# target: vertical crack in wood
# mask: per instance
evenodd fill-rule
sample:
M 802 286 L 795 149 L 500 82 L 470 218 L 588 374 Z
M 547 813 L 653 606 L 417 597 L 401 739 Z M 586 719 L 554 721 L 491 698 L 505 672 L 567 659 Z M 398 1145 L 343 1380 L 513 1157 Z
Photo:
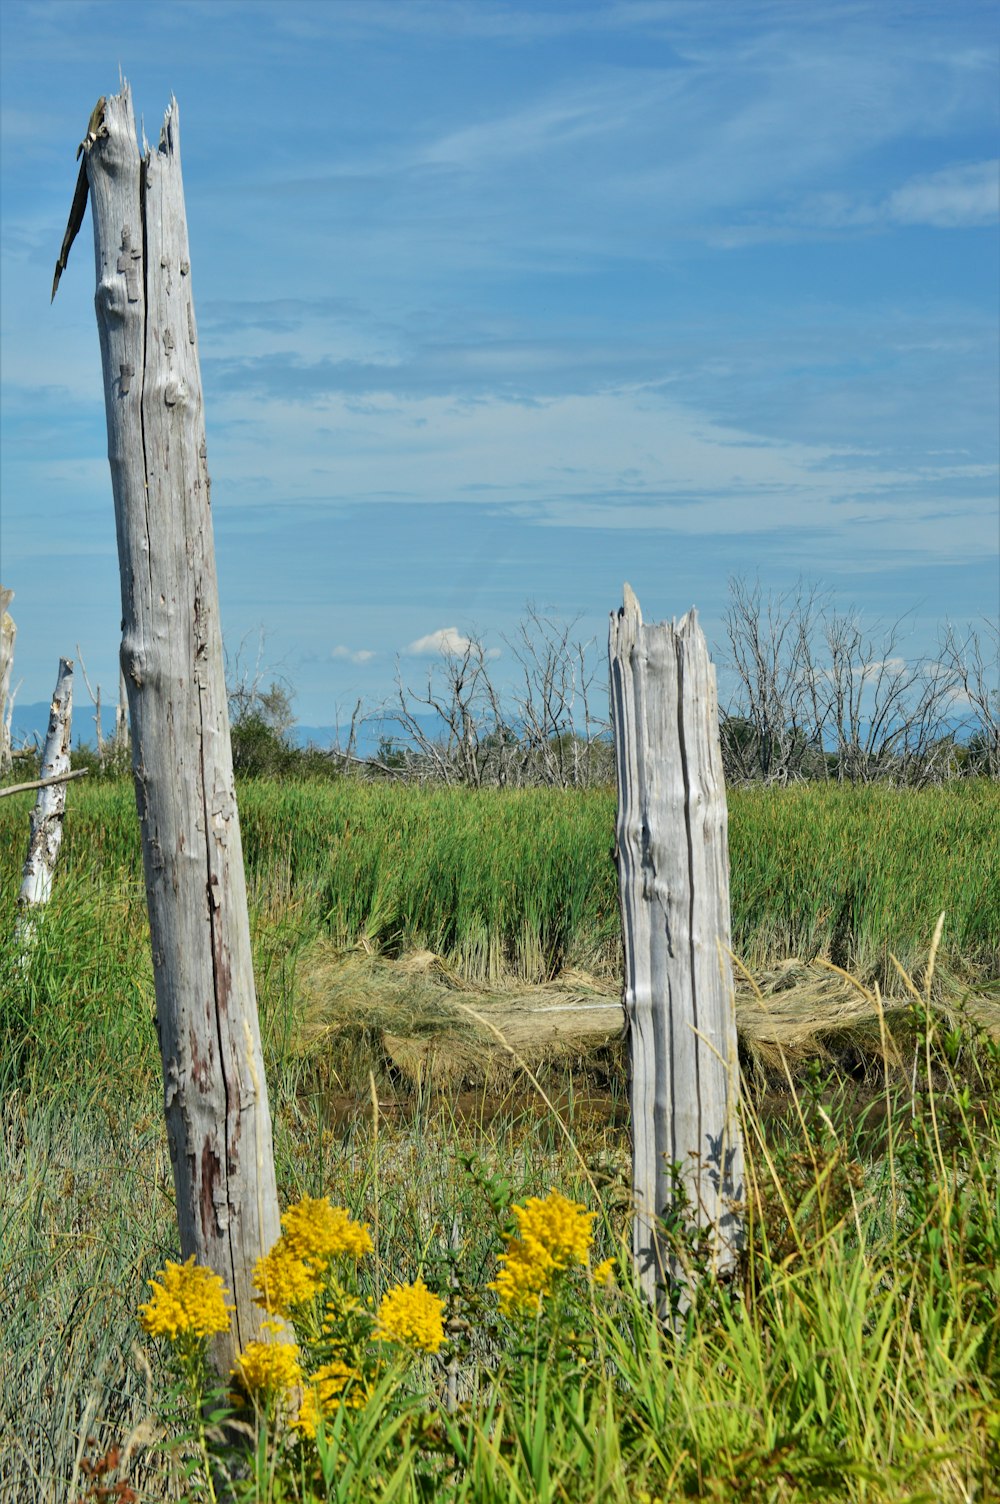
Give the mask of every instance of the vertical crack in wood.
M 686 615 L 672 633 L 672 644 L 677 666 L 677 692 L 676 707 L 679 758 L 683 789 L 683 822 L 678 821 L 677 836 L 684 835 L 688 881 L 687 906 L 688 938 L 688 962 L 690 978 L 690 1017 L 684 1020 L 682 1026 L 691 1030 L 694 1036 L 694 1072 L 693 1097 L 696 1104 L 696 1135 L 697 1157 L 690 1169 L 695 1188 L 694 1209 L 699 1223 L 705 1218 L 701 1181 L 704 1162 L 703 1103 L 701 1071 L 703 1045 L 700 1033 L 699 972 L 697 949 L 698 915 L 715 895 L 699 890 L 694 858 L 693 786 L 685 711 L 695 704 L 696 679 L 692 682 L 689 696 L 685 660 L 685 635 L 688 619 Z
M 625 972 L 623 995 L 629 1028 L 634 1198 L 633 1244 L 640 1282 L 648 1297 L 664 1311 L 673 1298 L 685 1302 L 686 1258 L 671 1256 L 658 1220 L 674 1198 L 673 1164 L 688 1195 L 687 1222 L 710 1235 L 717 1270 L 731 1267 L 741 1231 L 733 1203 L 742 1193 L 742 1145 L 736 1120 L 735 1025 L 732 996 L 721 967 L 708 961 L 708 945 L 714 937 L 713 961 L 729 937 L 725 796 L 721 772 L 714 677 L 703 635 L 693 610 L 677 624 L 644 625 L 634 596 L 626 586 L 624 607 L 612 616 L 609 637 L 611 698 L 618 790 L 616 839 Z M 657 1292 L 658 1278 L 681 1286 L 672 1297 Z
M 141 236 L 143 299 L 143 327 L 141 361 L 141 379 L 138 411 L 142 452 L 142 470 L 145 483 L 144 496 L 144 512 L 146 537 L 146 560 L 148 573 L 149 599 L 153 599 L 152 531 L 149 507 L 149 464 L 145 429 L 146 369 L 150 345 L 149 336 L 149 287 L 148 264 L 147 189 L 148 155 L 140 158 L 139 171 L 139 195 Z
M 221 1373 L 228 1374 L 236 1348 L 261 1331 L 262 1314 L 252 1302 L 252 1266 L 280 1232 L 266 1085 L 261 1058 L 244 875 L 228 738 L 199 373 L 174 100 L 157 151 L 137 152 L 128 87 L 107 102 L 110 139 L 98 144 L 91 161 L 98 285 L 97 301 L 122 583 L 123 667 L 128 676 L 137 805 L 142 832 L 168 1133 L 174 1167 L 181 1249 L 219 1272 L 235 1297 L 236 1323 L 212 1351 Z M 136 259 L 133 229 L 142 229 L 142 256 Z M 130 268 L 140 265 L 142 282 L 129 284 Z M 255 1133 L 242 1111 L 256 1112 Z

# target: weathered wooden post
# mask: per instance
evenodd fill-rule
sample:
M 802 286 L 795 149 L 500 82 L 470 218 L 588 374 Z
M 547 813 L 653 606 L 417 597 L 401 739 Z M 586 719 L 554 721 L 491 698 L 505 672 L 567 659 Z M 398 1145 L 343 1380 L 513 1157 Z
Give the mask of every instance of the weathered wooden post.
M 731 970 L 727 816 L 719 737 L 715 673 L 693 609 L 677 624 L 644 625 L 636 597 L 626 583 L 623 608 L 611 617 L 609 652 L 618 795 L 616 835 L 625 965 L 624 1001 L 630 1036 L 634 1199 L 633 1248 L 640 1280 L 649 1298 L 665 1311 L 664 1282 L 685 1279 L 685 1270 L 666 1254 L 656 1223 L 676 1200 L 675 1165 L 689 1202 L 688 1221 L 708 1231 L 717 1270 L 733 1266 L 740 1243 L 744 1153 L 737 1115 L 739 1073 Z
M 130 92 L 126 83 L 118 95 L 101 101 L 91 118 L 84 158 L 93 206 L 97 283 L 96 299 L 121 576 L 123 631 L 121 662 L 127 683 L 136 794 L 141 825 L 168 1136 L 173 1167 L 181 1250 L 220 1273 L 236 1304 L 233 1328 L 214 1350 L 217 1365 L 226 1373 L 237 1350 L 261 1333 L 262 1312 L 253 1304 L 252 1266 L 280 1234 L 269 1109 L 256 1005 L 242 848 L 234 787 L 211 519 L 204 418 L 179 148 L 178 106 L 171 100 L 156 149 L 139 158 Z M 80 196 L 79 188 L 59 265 L 65 264 Z
M 13 698 L 10 692 L 10 686 L 16 634 L 16 626 L 8 610 L 15 591 L 0 586 L 0 776 L 12 769 L 11 742 L 11 721 L 13 706 Z
M 51 895 L 54 869 L 61 843 L 70 757 L 72 712 L 72 680 L 74 666 L 72 660 L 60 659 L 57 680 L 52 702 L 40 770 L 40 786 L 30 820 L 30 836 L 18 902 L 21 913 L 17 931 L 27 947 L 34 931 L 31 910 L 47 903 Z

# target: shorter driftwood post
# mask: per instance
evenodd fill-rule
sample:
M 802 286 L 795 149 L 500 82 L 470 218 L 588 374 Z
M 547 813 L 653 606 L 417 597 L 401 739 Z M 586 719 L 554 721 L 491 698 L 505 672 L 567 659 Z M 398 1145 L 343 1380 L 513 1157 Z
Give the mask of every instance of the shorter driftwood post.
M 740 1243 L 744 1153 L 737 1114 L 739 1078 L 731 965 L 726 801 L 720 749 L 715 674 L 694 609 L 678 624 L 644 625 L 634 592 L 625 584 L 623 609 L 611 617 L 609 646 L 613 732 L 616 752 L 618 800 L 616 834 L 625 964 L 624 1004 L 630 1033 L 634 1211 L 633 1246 L 640 1281 L 649 1298 L 667 1311 L 666 1284 L 687 1279 L 687 1270 L 665 1252 L 658 1221 L 676 1206 L 679 1188 L 686 1192 L 688 1222 L 708 1233 L 717 1271 L 732 1267 Z
M 0 586 L 0 776 L 12 769 L 11 742 L 11 722 L 13 706 L 13 697 L 10 692 L 10 684 L 16 634 L 16 626 L 7 609 L 14 595 L 14 591 Z
M 70 767 L 73 661 L 61 659 L 55 691 L 52 702 L 40 773 L 40 780 L 57 780 L 40 787 L 30 819 L 30 837 L 18 902 L 20 911 L 17 932 L 24 958 L 33 940 L 34 926 L 32 911 L 47 903 L 51 895 L 54 869 L 61 843 L 66 797 L 66 776 Z

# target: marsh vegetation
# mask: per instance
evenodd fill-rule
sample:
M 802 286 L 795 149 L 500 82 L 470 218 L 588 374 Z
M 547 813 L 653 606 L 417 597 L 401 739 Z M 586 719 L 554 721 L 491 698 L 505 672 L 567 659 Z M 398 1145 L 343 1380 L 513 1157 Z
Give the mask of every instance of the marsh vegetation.
M 988 1500 L 1000 1457 L 1000 1210 L 998 789 L 973 780 L 924 791 L 835 788 L 734 790 L 730 800 L 735 948 L 740 961 L 749 1240 L 738 1280 L 706 1285 L 675 1331 L 658 1328 L 632 1287 L 620 1244 L 630 1197 L 624 1054 L 614 1030 L 561 1042 L 520 1032 L 516 1045 L 549 1102 L 503 1050 L 490 1051 L 455 1001 L 508 1007 L 535 991 L 613 1002 L 619 962 L 610 794 L 606 791 L 420 789 L 327 780 L 246 783 L 240 793 L 281 1205 L 326 1195 L 370 1228 L 374 1250 L 357 1271 L 360 1299 L 422 1278 L 448 1305 L 447 1341 L 363 1405 L 332 1412 L 321 1455 L 307 1457 L 257 1419 L 258 1458 L 232 1486 L 238 1498 L 371 1500 Z M 138 837 L 129 782 L 71 787 L 60 873 L 28 967 L 9 947 L 25 821 L 13 798 L 0 805 L 0 997 L 0 1297 L 3 1327 L 0 1498 L 104 1499 L 197 1497 L 208 1487 L 189 1428 L 171 1409 L 168 1355 L 137 1321 L 151 1279 L 178 1251 L 163 1119 Z M 505 1315 L 493 1290 L 513 1207 L 554 1188 L 595 1213 L 592 1262 L 616 1259 L 616 1278 L 536 1322 Z M 797 1025 L 778 1048 L 754 1034 L 754 1021 L 779 1014 Z M 439 1035 L 449 1070 L 438 1076 L 412 1044 Z M 692 1269 L 702 1256 L 678 1218 L 673 1236 Z M 927 962 L 938 912 L 947 914 L 932 974 Z

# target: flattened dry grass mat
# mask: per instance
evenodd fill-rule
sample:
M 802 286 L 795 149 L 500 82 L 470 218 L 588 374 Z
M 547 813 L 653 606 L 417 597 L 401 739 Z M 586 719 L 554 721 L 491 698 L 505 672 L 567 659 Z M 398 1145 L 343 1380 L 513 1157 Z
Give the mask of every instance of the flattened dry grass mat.
M 576 1059 L 586 1071 L 586 1056 L 600 1054 L 625 1031 L 620 986 L 571 967 L 546 984 L 527 986 L 510 977 L 505 985 L 487 989 L 468 982 L 441 957 L 425 948 L 393 961 L 361 946 L 345 952 L 322 938 L 302 951 L 297 966 L 298 1013 L 294 1047 L 305 1057 L 325 1056 L 344 1087 L 367 1081 L 369 1071 L 395 1073 L 405 1084 L 449 1087 L 490 1082 L 501 1088 L 519 1067 L 510 1051 L 530 1066 Z M 740 1042 L 746 1062 L 768 1074 L 816 1057 L 831 1059 L 846 1052 L 890 1067 L 902 1063 L 901 1044 L 912 1032 L 911 1007 L 905 995 L 883 1001 L 875 992 L 825 962 L 791 958 L 754 977 L 737 969 L 736 1013 Z M 938 968 L 933 1003 L 945 1023 L 961 1021 L 1000 1037 L 1000 1003 Z

